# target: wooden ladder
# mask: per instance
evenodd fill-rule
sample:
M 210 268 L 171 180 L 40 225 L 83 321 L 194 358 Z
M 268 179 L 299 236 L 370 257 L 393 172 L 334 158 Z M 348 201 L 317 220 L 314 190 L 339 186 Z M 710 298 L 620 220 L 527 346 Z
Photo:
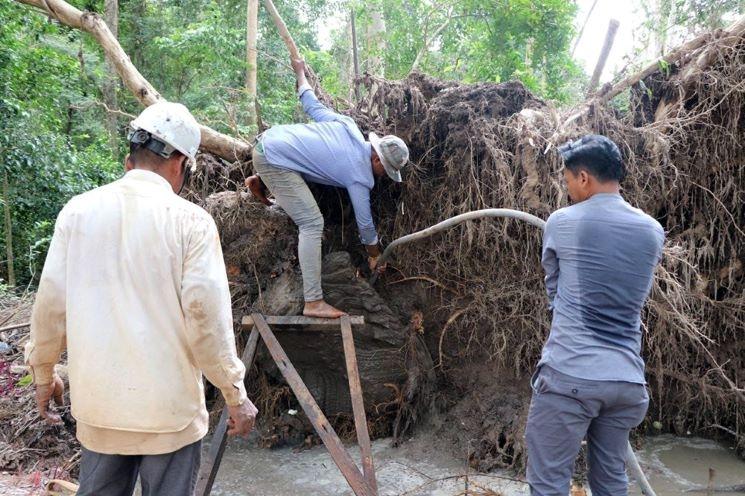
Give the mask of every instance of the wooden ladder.
M 377 496 L 378 492 L 359 374 L 352 330 L 352 325 L 364 325 L 364 316 L 345 316 L 338 319 L 325 319 L 300 316 L 264 316 L 258 312 L 244 317 L 242 323 L 243 329 L 251 331 L 242 356 L 242 360 L 248 373 L 254 362 L 259 339 L 261 337 L 274 360 L 330 454 L 356 496 Z M 344 352 L 357 437 L 362 459 L 362 473 L 358 468 L 289 359 L 272 331 L 270 325 L 278 327 L 302 327 L 310 332 L 341 328 Z M 227 443 L 227 431 L 228 409 L 224 407 L 212 439 L 207 461 L 202 464 L 195 494 L 205 496 L 210 494 Z

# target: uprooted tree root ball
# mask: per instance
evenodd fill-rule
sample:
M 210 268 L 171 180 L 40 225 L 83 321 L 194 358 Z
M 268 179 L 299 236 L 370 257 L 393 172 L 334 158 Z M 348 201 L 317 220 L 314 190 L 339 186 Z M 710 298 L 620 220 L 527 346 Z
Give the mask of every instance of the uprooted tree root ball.
M 568 202 L 559 180 L 560 162 L 555 148 L 567 140 L 588 133 L 606 134 L 620 146 L 628 171 L 623 193 L 630 202 L 659 219 L 669 236 L 645 316 L 644 352 L 652 397 L 646 428 L 659 421 L 664 431 L 730 437 L 745 455 L 743 382 L 745 338 L 744 216 L 745 188 L 743 105 L 744 49 L 742 40 L 732 47 L 705 46 L 702 50 L 719 50 L 710 69 L 692 74 L 685 65 L 652 75 L 631 90 L 631 107 L 624 111 L 593 104 L 577 119 L 532 96 L 520 83 L 461 85 L 414 74 L 404 81 L 388 81 L 367 76 L 360 81 L 368 95 L 349 113 L 365 132 L 396 133 L 409 142 L 413 162 L 401 186 L 382 181 L 373 192 L 374 211 L 384 243 L 469 210 L 500 207 L 517 208 L 544 218 Z M 431 369 L 422 371 L 423 360 L 405 361 L 421 370 L 391 388 L 390 399 L 397 407 L 397 436 L 425 418 L 456 441 L 455 454 L 466 454 L 477 468 L 520 467 L 524 461 L 523 428 L 530 394 L 527 381 L 551 326 L 540 264 L 541 234 L 536 228 L 508 220 L 469 222 L 442 235 L 401 247 L 395 255 L 391 271 L 375 285 L 378 295 L 399 320 L 392 329 L 401 339 L 416 335 L 416 350 L 427 350 Z M 365 264 L 345 193 L 313 186 L 326 220 L 325 251 L 347 251 L 358 268 Z M 258 271 L 260 289 L 275 287 L 271 271 Z M 301 360 L 302 345 L 288 345 L 291 359 Z M 340 363 L 331 382 L 343 385 L 346 379 Z M 278 259 L 290 261 L 295 248 L 290 242 Z M 262 296 L 256 293 L 249 308 L 262 308 Z M 367 401 L 369 415 L 376 419 L 375 402 Z M 329 338 L 328 349 L 339 345 Z

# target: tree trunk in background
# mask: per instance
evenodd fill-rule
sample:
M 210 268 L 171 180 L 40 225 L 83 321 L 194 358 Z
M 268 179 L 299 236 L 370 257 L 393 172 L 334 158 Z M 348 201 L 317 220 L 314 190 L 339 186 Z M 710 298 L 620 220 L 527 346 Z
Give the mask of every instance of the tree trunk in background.
M 418 51 L 412 66 L 410 72 L 418 71 L 422 62 L 427 56 L 431 46 L 448 26 L 451 22 L 453 11 L 451 7 L 447 12 L 446 19 L 435 29 L 433 33 L 430 32 L 429 20 L 434 14 L 437 7 L 433 7 L 433 9 L 428 16 L 428 19 L 424 27 L 422 48 Z
M 3 173 L 3 192 L 4 214 L 4 221 L 5 239 L 7 258 L 7 264 L 8 284 L 12 289 L 16 284 L 14 269 L 14 261 L 12 227 L 10 207 L 10 201 L 8 179 L 7 171 Z
M 145 42 L 145 36 L 141 20 L 145 19 L 147 12 L 146 0 L 135 0 L 131 8 L 134 16 L 139 21 L 134 23 L 133 24 L 134 32 L 132 37 L 133 41 L 132 46 L 132 62 L 137 67 L 144 67 L 143 45 Z
M 118 75 L 115 68 L 107 58 L 105 61 L 105 68 L 106 72 L 104 77 L 103 92 L 103 99 L 107 110 L 118 110 L 117 94 L 118 86 Z M 104 19 L 114 37 L 118 39 L 118 21 L 119 13 L 118 0 L 105 0 L 105 6 Z M 112 154 L 116 158 L 118 155 L 118 119 L 115 113 L 106 111 L 106 127 L 109 134 L 109 142 Z
M 668 31 L 671 27 L 671 15 L 673 12 L 673 0 L 658 0 L 654 2 L 655 8 L 654 16 L 655 18 L 654 38 L 655 46 L 654 58 L 660 57 L 664 56 L 667 50 L 667 45 L 669 36 Z
M 360 74 L 359 69 L 359 63 L 357 39 L 356 28 L 355 13 L 353 9 L 350 14 L 350 39 L 353 65 L 352 68 L 353 73 L 352 84 L 354 91 L 354 97 L 358 103 L 360 99 L 360 91 L 359 86 L 356 81 Z
M 616 34 L 620 23 L 615 19 L 611 19 L 607 31 L 605 40 L 588 88 L 587 93 L 587 98 L 591 97 L 594 93 L 597 87 L 608 57 L 613 45 Z
M 367 30 L 367 47 L 368 53 L 367 72 L 374 76 L 383 77 L 385 71 L 384 54 L 386 46 L 385 35 L 386 33 L 384 19 L 379 5 L 371 6 L 371 21 L 368 25 Z
M 257 94 L 257 47 L 258 25 L 258 0 L 247 0 L 247 38 L 246 44 L 247 48 L 246 53 L 246 89 L 248 102 L 249 125 L 258 127 L 256 106 Z
M 354 93 L 353 89 L 354 79 L 354 73 L 352 39 L 352 33 L 351 18 L 348 18 L 345 23 L 344 28 L 344 43 L 339 45 L 340 50 L 339 63 L 342 81 L 348 86 L 348 91 L 346 96 L 350 101 L 354 101 Z

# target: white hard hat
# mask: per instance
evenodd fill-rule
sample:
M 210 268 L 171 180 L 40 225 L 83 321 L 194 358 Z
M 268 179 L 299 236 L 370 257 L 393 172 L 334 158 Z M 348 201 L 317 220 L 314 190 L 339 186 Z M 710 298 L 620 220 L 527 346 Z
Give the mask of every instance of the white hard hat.
M 187 108 L 183 104 L 164 101 L 159 101 L 144 109 L 137 118 L 132 121 L 130 125 L 133 131 L 140 130 L 146 131 L 156 138 L 171 146 L 193 161 L 195 161 L 196 154 L 200 144 L 201 136 L 199 125 Z
M 400 170 L 408 163 L 409 157 L 409 151 L 407 146 L 402 139 L 394 135 L 387 135 L 381 138 L 376 134 L 372 132 L 369 135 L 370 143 L 375 150 L 386 172 L 391 179 L 397 182 L 402 182 Z

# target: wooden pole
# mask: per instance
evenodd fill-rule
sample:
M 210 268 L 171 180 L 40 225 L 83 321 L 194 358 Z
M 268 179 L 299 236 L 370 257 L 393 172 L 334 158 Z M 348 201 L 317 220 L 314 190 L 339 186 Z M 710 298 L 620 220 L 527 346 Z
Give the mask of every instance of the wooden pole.
M 361 453 L 361 460 L 363 468 L 363 476 L 375 495 L 378 491 L 373 460 L 362 391 L 351 321 L 349 316 L 342 316 L 340 320 L 344 352 L 352 405 L 357 438 Z
M 291 58 L 295 60 L 300 60 L 301 58 L 298 49 L 283 20 L 276 8 L 272 0 L 264 0 L 265 7 L 272 18 L 278 30 L 280 35 L 288 49 L 290 53 Z
M 620 24 L 618 20 L 611 18 L 608 28 L 603 46 L 592 76 L 587 92 L 588 97 L 592 95 L 597 87 L 602 73 L 613 45 L 618 28 Z
M 8 176 L 6 170 L 3 175 L 3 194 L 4 212 L 5 236 L 7 259 L 7 265 L 8 283 L 11 288 L 15 287 L 16 283 L 14 268 L 13 240 L 9 193 Z

